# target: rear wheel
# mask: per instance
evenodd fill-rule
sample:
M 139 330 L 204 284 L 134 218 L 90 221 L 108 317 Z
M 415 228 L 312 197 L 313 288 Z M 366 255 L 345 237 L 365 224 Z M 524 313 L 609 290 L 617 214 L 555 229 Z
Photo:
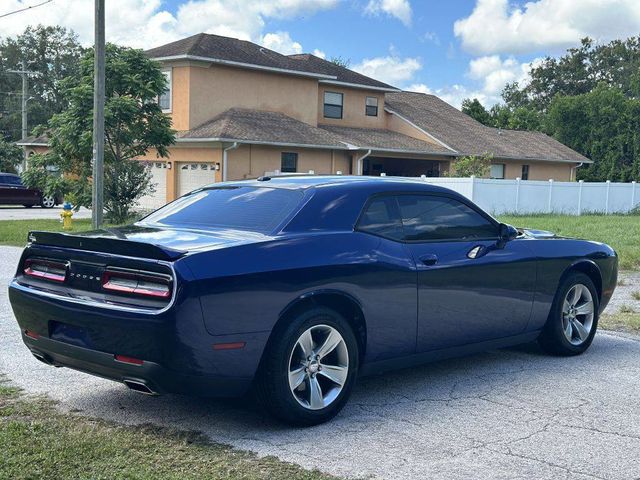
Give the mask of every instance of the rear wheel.
M 256 375 L 256 390 L 260 401 L 273 416 L 289 424 L 301 426 L 309 426 L 325 422 L 332 418 L 341 410 L 348 399 L 355 380 L 358 367 L 358 343 L 348 322 L 340 315 L 332 310 L 324 308 L 314 308 L 299 315 L 285 327 L 284 331 L 278 332 L 265 354 L 261 365 Z
M 44 197 L 43 195 L 41 202 L 41 206 L 44 208 L 52 208 L 55 206 L 56 202 L 54 196 L 49 195 L 45 195 Z
M 571 274 L 563 281 L 558 290 L 546 325 L 539 339 L 541 346 L 550 353 L 567 356 L 581 354 L 590 346 L 596 333 L 598 320 L 598 309 L 599 305 L 597 291 L 593 282 L 588 276 L 582 273 L 576 272 Z

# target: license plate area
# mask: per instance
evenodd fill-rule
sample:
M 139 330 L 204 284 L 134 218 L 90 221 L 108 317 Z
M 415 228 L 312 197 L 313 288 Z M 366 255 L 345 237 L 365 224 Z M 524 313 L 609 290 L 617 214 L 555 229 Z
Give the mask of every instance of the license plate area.
M 83 327 L 68 324 L 56 321 L 50 321 L 49 324 L 50 339 L 80 347 L 92 349 L 93 345 L 88 333 Z

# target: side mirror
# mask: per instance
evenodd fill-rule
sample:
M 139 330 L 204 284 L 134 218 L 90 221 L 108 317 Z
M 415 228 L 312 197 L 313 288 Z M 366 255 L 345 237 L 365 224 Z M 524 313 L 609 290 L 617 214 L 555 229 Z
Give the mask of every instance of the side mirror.
M 499 243 L 504 245 L 509 241 L 514 240 L 519 234 L 517 229 L 511 225 L 501 223 L 499 227 Z

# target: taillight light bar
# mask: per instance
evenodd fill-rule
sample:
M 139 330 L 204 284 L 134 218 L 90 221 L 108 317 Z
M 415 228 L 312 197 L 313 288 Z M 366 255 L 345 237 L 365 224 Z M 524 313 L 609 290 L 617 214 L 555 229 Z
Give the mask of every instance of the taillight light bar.
M 23 273 L 28 276 L 62 283 L 66 280 L 68 268 L 68 263 L 45 259 L 33 258 L 25 259 Z
M 171 294 L 171 276 L 149 272 L 120 271 L 116 270 L 106 270 L 102 276 L 102 287 L 106 290 L 129 294 L 159 298 L 168 298 Z

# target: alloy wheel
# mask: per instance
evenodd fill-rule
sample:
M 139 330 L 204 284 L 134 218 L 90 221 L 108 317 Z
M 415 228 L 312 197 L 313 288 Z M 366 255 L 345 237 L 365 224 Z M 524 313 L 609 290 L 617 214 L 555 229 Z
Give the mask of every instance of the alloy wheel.
M 292 349 L 289 361 L 288 376 L 290 389 L 297 402 L 305 408 L 312 410 L 320 410 L 334 402 L 340 394 L 347 380 L 349 369 L 349 358 L 347 346 L 342 336 L 337 329 L 327 325 L 316 325 L 303 332 L 300 336 Z
M 575 284 L 569 290 L 566 295 L 563 303 L 562 316 L 562 325 L 565 338 L 573 345 L 580 345 L 587 340 L 593 327 L 594 315 L 594 301 L 590 290 L 584 284 Z
M 42 206 L 45 208 L 53 208 L 55 205 L 55 198 L 52 196 L 48 195 L 42 197 Z

